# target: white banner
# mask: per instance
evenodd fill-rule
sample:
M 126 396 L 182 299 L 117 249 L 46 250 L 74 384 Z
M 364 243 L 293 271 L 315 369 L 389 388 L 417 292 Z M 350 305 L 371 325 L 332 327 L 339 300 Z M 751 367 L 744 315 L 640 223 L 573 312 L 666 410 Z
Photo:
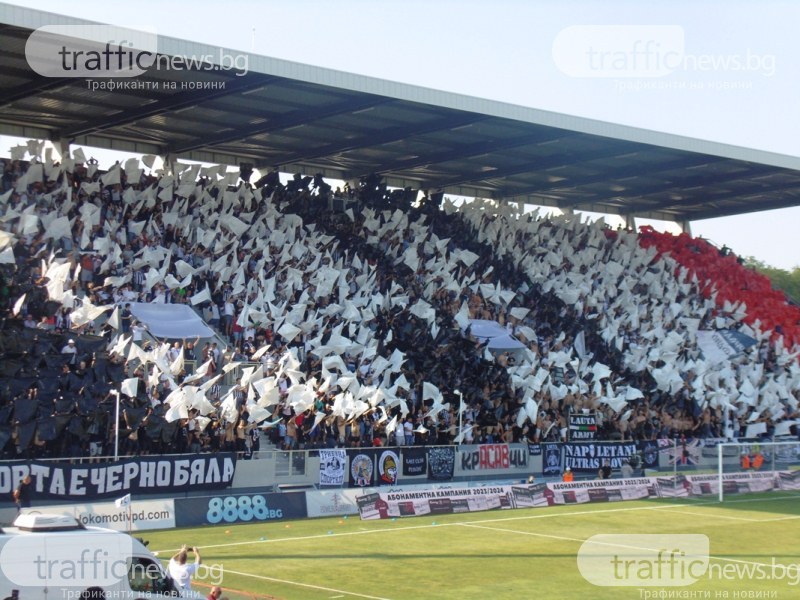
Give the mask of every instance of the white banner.
M 358 508 L 356 502 L 356 497 L 364 493 L 362 489 L 340 489 L 338 490 L 322 490 L 306 491 L 306 498 L 308 518 L 350 515 L 358 514 Z
M 746 349 L 755 344 L 756 340 L 737 331 L 727 330 L 701 330 L 697 332 L 697 343 L 705 358 L 713 364 L 725 363 L 729 359 L 742 353 Z
M 434 484 L 425 486 L 413 485 L 398 487 L 344 488 L 336 490 L 311 490 L 305 491 L 308 517 L 337 516 L 358 514 L 357 498 L 366 494 L 376 493 L 379 491 L 383 493 L 411 493 L 418 489 L 433 490 L 443 490 L 448 489 L 452 486 L 448 484 Z
M 343 449 L 325 449 L 319 451 L 320 464 L 319 479 L 320 486 L 336 486 L 340 487 L 344 484 L 346 457 L 346 451 Z
M 140 531 L 156 529 L 166 529 L 175 527 L 175 511 L 173 499 L 149 500 L 137 500 L 133 499 L 128 507 L 117 507 L 114 502 L 104 502 L 81 504 L 69 504 L 38 506 L 22 509 L 23 514 L 56 514 L 73 516 L 81 523 L 86 526 L 93 526 L 128 532 L 130 523 L 130 531 Z
M 687 476 L 671 476 L 547 483 L 523 485 L 503 485 L 480 487 L 459 487 L 440 489 L 420 486 L 404 489 L 371 488 L 363 491 L 356 498 L 361 520 L 383 519 L 411 516 L 449 514 L 490 510 L 601 502 L 614 502 L 658 497 L 665 498 L 712 495 L 718 492 L 718 475 L 703 475 Z M 734 473 L 722 475 L 726 493 L 747 493 L 781 489 L 800 489 L 800 477 L 792 471 Z
M 188 306 L 181 304 L 165 304 L 131 303 L 131 311 L 134 317 L 146 325 L 150 333 L 157 338 L 178 339 L 197 337 L 204 338 L 212 338 L 215 334 L 196 313 Z

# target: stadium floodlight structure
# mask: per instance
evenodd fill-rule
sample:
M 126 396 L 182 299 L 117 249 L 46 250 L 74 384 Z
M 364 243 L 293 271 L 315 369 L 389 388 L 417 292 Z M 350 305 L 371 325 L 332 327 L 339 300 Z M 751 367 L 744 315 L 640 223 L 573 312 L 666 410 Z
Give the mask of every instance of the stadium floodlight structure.
M 765 491 L 769 489 L 800 490 L 800 440 L 782 441 L 750 441 L 724 442 L 717 445 L 717 471 L 718 501 L 723 502 L 726 494 L 732 493 Z M 744 478 L 735 476 L 744 473 L 760 473 L 760 477 L 748 481 Z M 761 457 L 756 464 L 755 457 Z

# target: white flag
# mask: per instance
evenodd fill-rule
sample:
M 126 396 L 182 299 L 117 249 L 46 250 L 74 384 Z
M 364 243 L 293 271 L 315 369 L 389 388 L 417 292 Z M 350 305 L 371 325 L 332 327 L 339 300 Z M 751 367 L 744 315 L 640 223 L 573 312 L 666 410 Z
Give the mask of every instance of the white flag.
M 23 294 L 15 303 L 12 310 L 12 315 L 17 316 L 18 315 L 25 301 L 26 295 L 28 294 Z
M 131 505 L 131 495 L 127 494 L 122 497 L 115 500 L 115 504 L 117 508 L 125 508 Z

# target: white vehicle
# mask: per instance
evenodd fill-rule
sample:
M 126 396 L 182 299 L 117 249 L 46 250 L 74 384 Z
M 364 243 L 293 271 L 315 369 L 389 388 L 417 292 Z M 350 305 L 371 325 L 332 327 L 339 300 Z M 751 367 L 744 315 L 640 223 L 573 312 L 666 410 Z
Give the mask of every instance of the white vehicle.
M 74 517 L 62 515 L 24 514 L 18 516 L 11 527 L 4 526 L 0 532 L 0 599 L 22 600 L 103 598 L 158 599 L 183 597 L 161 563 L 141 541 L 127 534 L 107 529 L 83 526 Z

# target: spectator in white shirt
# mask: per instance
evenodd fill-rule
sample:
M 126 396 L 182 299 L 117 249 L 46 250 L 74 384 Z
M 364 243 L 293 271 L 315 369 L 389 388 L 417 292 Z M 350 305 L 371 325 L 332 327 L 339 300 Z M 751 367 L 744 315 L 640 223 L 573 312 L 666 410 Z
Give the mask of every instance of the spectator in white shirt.
M 147 327 L 138 321 L 136 321 L 131 327 L 130 332 L 131 330 L 132 338 L 134 343 L 143 341 L 143 333 L 147 330 Z
M 186 545 L 170 559 L 168 566 L 169 573 L 178 586 L 181 591 L 191 591 L 191 578 L 196 572 L 201 562 L 201 557 L 197 547 L 188 549 Z M 188 554 L 191 550 L 195 556 L 195 560 L 192 564 L 187 564 Z
M 70 355 L 68 363 L 73 366 L 77 364 L 77 348 L 74 339 L 69 339 L 67 345 L 64 346 L 61 351 L 61 354 Z

